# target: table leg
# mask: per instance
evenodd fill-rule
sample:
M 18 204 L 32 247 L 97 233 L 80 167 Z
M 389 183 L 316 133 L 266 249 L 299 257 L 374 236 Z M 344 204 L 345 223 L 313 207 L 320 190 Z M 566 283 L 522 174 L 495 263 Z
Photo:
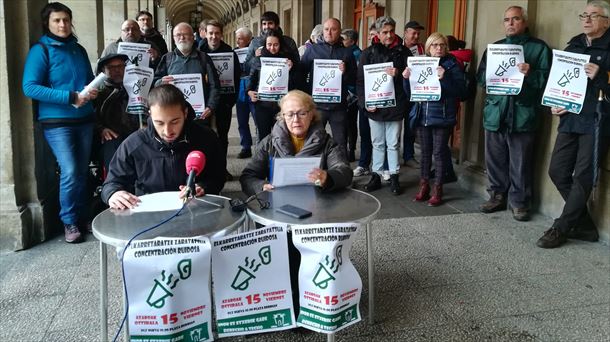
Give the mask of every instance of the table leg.
M 100 241 L 100 312 L 101 334 L 101 342 L 108 342 L 108 323 L 107 310 L 108 305 L 107 301 L 108 299 L 107 272 L 107 248 L 105 244 Z
M 333 333 L 329 334 L 327 336 L 327 342 L 335 342 L 335 334 Z
M 127 315 L 127 318 L 125 322 L 124 329 L 124 341 L 126 342 L 130 342 L 129 322 L 128 309 L 128 305 L 127 296 L 124 290 L 123 292 L 123 301 L 124 309 L 123 311 L 124 315 Z
M 369 296 L 369 325 L 374 325 L 375 299 L 375 292 L 374 269 L 374 260 L 373 245 L 372 226 L 370 223 L 366 225 L 367 255 L 368 263 Z

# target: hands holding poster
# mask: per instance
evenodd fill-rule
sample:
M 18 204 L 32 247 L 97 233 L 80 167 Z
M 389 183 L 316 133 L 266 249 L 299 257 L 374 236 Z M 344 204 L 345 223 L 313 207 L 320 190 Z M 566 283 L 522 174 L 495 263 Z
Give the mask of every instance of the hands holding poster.
M 289 67 L 286 59 L 280 58 L 260 57 L 261 64 L 260 77 L 258 91 L 258 100 L 263 101 L 278 101 L 288 92 L 289 72 Z
M 279 226 L 270 226 L 252 231 L 214 239 L 212 264 L 214 284 L 214 294 L 218 333 L 220 337 L 285 330 L 295 327 L 288 257 L 286 228 Z
M 579 114 L 582 109 L 586 93 L 588 80 L 583 66 L 590 61 L 590 55 L 573 53 L 553 49 L 553 55 L 552 66 L 542 99 L 542 105 L 562 108 L 572 113 Z
M 124 266 L 126 286 L 129 303 L 129 332 L 131 341 L 169 340 L 198 341 L 213 340 L 211 328 L 210 263 L 210 244 L 208 239 L 204 237 L 196 238 L 159 238 L 151 240 L 135 240 L 124 253 Z
M 231 52 L 224 53 L 208 53 L 208 55 L 211 59 L 218 73 L 220 82 L 220 94 L 228 94 L 235 93 L 234 66 L 234 54 Z
M 361 320 L 359 305 L 362 289 L 362 281 L 350 259 L 350 251 L 358 229 L 358 224 L 323 224 L 315 225 L 292 226 L 292 233 L 293 242 L 301 254 L 301 265 L 299 271 L 299 292 L 300 311 L 297 321 L 297 325 L 319 332 L 328 333 L 336 332 Z
M 172 84 L 182 91 L 185 98 L 191 105 L 193 108 L 197 117 L 201 116 L 204 111 L 205 107 L 205 103 L 203 86 L 201 74 L 185 74 L 171 75 L 174 79 L 170 82 Z
M 134 43 L 120 42 L 118 45 L 117 53 L 126 55 L 129 57 L 128 64 L 134 64 L 143 67 L 150 67 L 150 55 L 148 52 L 152 46 L 150 44 L 138 43 Z
M 525 75 L 519 71 L 518 65 L 524 62 L 523 46 L 519 45 L 505 44 L 488 44 L 487 51 L 486 76 L 486 93 L 500 95 L 517 95 L 521 91 Z
M 342 83 L 342 73 L 339 68 L 339 65 L 343 62 L 340 60 L 336 60 L 314 59 L 313 66 L 312 91 L 312 96 L 315 102 L 320 103 L 341 103 Z
M 388 62 L 386 63 L 382 63 L 366 65 L 363 66 L 364 74 L 365 108 L 377 108 L 396 107 L 395 92 L 393 78 L 386 71 L 387 68 L 393 68 L 393 62 Z
M 123 82 L 124 87 L 129 97 L 126 112 L 134 114 L 148 114 L 148 94 L 152 84 L 154 74 L 154 70 L 148 67 L 138 66 L 131 64 L 126 67 Z
M 410 70 L 410 74 L 409 79 L 411 96 L 410 97 L 410 101 L 414 102 L 419 101 L 439 101 L 441 97 L 441 87 L 437 69 L 439 65 L 440 58 L 436 57 L 409 57 L 407 63 Z

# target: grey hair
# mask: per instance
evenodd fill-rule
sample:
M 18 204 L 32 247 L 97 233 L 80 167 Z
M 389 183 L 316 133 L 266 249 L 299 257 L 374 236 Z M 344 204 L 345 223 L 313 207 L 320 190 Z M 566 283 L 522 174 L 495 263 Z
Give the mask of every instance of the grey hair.
M 604 13 L 602 14 L 605 16 L 610 16 L 610 5 L 608 2 L 601 0 L 592 0 L 587 3 L 587 6 L 592 6 L 597 7 L 603 10 Z
M 312 37 L 317 38 L 323 35 L 323 24 L 317 24 L 312 30 L 310 35 L 310 39 Z
M 342 32 L 343 35 L 357 43 L 359 36 L 359 34 L 356 30 L 352 29 L 344 29 Z
M 382 26 L 388 25 L 392 26 L 394 28 L 396 27 L 396 23 L 394 19 L 388 16 L 381 16 L 383 17 L 379 17 L 375 22 L 375 27 L 378 32 L 384 27 Z
M 523 20 L 527 22 L 528 20 L 528 15 L 527 10 L 523 7 L 514 5 L 509 7 L 505 10 L 504 14 L 508 11 L 512 9 L 517 9 L 521 11 L 521 16 L 523 19 Z
M 252 38 L 253 34 L 252 32 L 249 28 L 245 27 L 239 27 L 235 32 L 236 35 L 241 33 L 242 34 L 246 35 L 247 37 Z

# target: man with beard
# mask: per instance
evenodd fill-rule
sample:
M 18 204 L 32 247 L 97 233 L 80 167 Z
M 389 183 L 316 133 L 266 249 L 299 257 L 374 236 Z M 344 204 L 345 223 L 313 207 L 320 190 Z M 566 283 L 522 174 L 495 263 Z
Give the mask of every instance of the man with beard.
M 253 58 L 260 56 L 261 50 L 265 43 L 266 34 L 270 31 L 276 31 L 282 36 L 282 40 L 281 44 L 282 48 L 282 53 L 284 54 L 296 64 L 300 61 L 300 57 L 296 43 L 291 37 L 284 35 L 279 25 L 280 21 L 277 13 L 271 11 L 267 11 L 261 15 L 260 24 L 260 35 L 252 39 L 245 62 L 245 64 L 252 63 Z
M 164 55 L 168 52 L 167 45 L 163 36 L 159 33 L 157 29 L 153 27 L 153 17 L 151 13 L 147 11 L 139 11 L 136 17 L 136 20 L 140 28 L 141 34 L 146 40 L 153 43 L 157 46 L 160 56 Z
M 147 51 L 150 55 L 150 67 L 154 69 L 161 55 L 159 53 L 159 49 L 156 44 L 152 42 L 145 39 L 141 36 L 139 27 L 136 21 L 131 19 L 129 19 L 124 21 L 121 27 L 121 37 L 116 41 L 109 44 L 103 51 L 100 57 L 101 58 L 111 54 L 118 54 L 118 46 L 120 42 L 150 44 L 151 48 Z

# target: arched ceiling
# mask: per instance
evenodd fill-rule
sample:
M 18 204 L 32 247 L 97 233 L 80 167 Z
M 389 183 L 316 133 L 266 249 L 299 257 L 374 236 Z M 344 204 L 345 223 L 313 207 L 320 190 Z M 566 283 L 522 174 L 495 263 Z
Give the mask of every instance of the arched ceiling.
M 198 0 L 164 0 L 163 2 L 166 8 L 166 17 L 170 20 L 173 25 L 183 21 L 188 23 L 190 20 L 190 12 L 196 10 L 196 7 Z M 236 8 L 238 1 L 241 5 L 241 0 L 201 0 L 203 7 L 202 15 L 204 19 L 215 19 L 219 20 Z

